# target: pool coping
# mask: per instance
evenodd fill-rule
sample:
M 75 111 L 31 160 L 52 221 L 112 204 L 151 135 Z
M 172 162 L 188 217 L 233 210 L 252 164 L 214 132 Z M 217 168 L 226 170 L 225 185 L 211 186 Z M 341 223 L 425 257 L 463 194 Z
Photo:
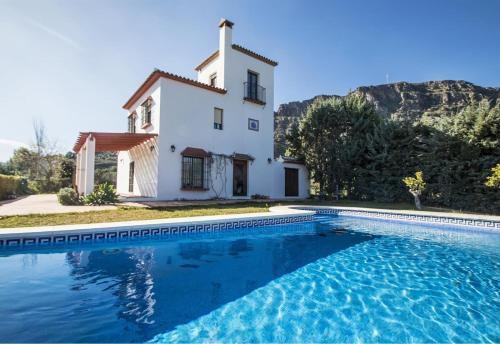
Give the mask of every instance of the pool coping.
M 274 225 L 313 221 L 314 211 L 289 208 L 270 208 L 270 212 L 189 217 L 149 220 L 68 225 L 30 227 L 0 228 L 0 247 L 69 243 L 115 240 L 125 240 L 133 238 L 140 238 L 191 233 L 214 232 L 235 229 L 241 229 Z
M 315 214 L 324 214 L 346 216 L 444 226 L 458 226 L 465 229 L 478 230 L 485 230 L 500 233 L 500 217 L 495 216 L 468 214 L 441 213 L 414 211 L 377 209 L 353 207 L 302 205 L 272 206 L 269 212 L 190 217 L 133 221 L 50 226 L 5 228 L 0 229 L 0 247 L 70 243 L 117 240 L 124 240 L 169 235 L 209 232 L 296 223 L 312 221 Z
M 455 226 L 463 228 L 479 229 L 483 230 L 492 231 L 500 233 L 500 216 L 476 214 L 444 213 L 424 211 L 400 210 L 394 210 L 371 208 L 333 206 L 300 205 L 294 206 L 286 206 L 293 209 L 314 211 L 317 214 L 333 214 L 341 216 L 348 216 L 375 219 L 384 220 L 406 222 L 422 224 L 427 224 L 445 226 Z

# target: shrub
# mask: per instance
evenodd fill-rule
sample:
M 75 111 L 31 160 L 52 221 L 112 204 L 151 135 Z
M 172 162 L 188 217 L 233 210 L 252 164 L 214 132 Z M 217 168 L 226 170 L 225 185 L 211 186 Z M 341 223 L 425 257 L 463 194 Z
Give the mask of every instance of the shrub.
M 6 199 L 10 197 L 25 193 L 26 191 L 26 181 L 24 178 L 17 176 L 4 175 L 0 175 L 0 199 Z
M 63 205 L 77 205 L 81 204 L 79 197 L 77 193 L 74 189 L 67 187 L 65 188 L 61 188 L 58 193 L 57 195 L 59 203 Z
M 485 184 L 488 187 L 494 189 L 500 189 L 500 164 L 495 164 L 497 165 L 492 168 L 491 169 L 491 175 L 487 177 Z
M 258 200 L 266 200 L 270 198 L 269 196 L 265 195 L 257 194 L 253 194 L 255 195 L 251 195 L 251 199 Z
M 83 200 L 85 204 L 90 205 L 100 205 L 116 203 L 118 201 L 118 197 L 115 190 L 114 186 L 108 183 L 103 183 L 105 184 L 100 184 L 96 186 L 94 191 L 90 195 L 85 196 Z

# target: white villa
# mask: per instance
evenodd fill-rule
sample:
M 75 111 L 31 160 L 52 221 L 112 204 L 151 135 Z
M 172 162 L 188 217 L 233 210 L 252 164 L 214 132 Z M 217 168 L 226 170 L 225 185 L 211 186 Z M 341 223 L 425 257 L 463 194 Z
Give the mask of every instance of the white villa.
M 295 198 L 306 198 L 309 194 L 309 182 L 308 173 L 304 165 L 293 159 L 273 158 L 274 70 L 278 63 L 232 42 L 233 23 L 223 18 L 219 25 L 219 48 L 196 67 L 197 81 L 155 69 L 122 107 L 128 111 L 128 133 L 81 132 L 74 147 L 77 157 L 75 183 L 79 194 L 92 193 L 94 185 L 94 160 L 96 152 L 111 151 L 118 152 L 117 181 L 117 190 L 120 195 L 132 197 L 146 197 L 158 200 L 226 198 L 231 199 L 247 199 L 254 195 L 263 195 L 274 199 Z

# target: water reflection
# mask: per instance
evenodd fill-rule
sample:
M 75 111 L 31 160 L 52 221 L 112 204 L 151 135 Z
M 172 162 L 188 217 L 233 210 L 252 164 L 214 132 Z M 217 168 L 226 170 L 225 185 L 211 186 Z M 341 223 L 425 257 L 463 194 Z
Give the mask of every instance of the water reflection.
M 154 283 L 151 271 L 153 260 L 154 249 L 149 247 L 119 249 L 117 248 L 94 251 L 73 251 L 67 253 L 67 261 L 72 267 L 70 274 L 76 282 L 70 288 L 75 291 L 85 290 L 89 284 L 99 285 L 103 291 L 111 291 L 114 303 L 113 308 L 117 310 L 116 317 L 139 324 L 153 324 L 155 320 L 151 318 L 154 313 L 154 307 L 156 303 L 153 290 Z
M 129 248 L 108 248 L 92 251 L 68 251 L 66 258 L 71 267 L 70 274 L 75 281 L 70 288 L 75 291 L 83 290 L 92 285 L 98 285 L 102 291 L 110 291 L 113 297 L 109 300 L 117 318 L 126 320 L 126 328 L 132 326 L 132 330 L 127 331 L 123 334 L 118 328 L 112 341 L 140 341 L 151 337 L 156 333 L 170 330 L 176 326 L 193 320 L 266 284 L 276 278 L 318 259 L 356 244 L 371 239 L 360 235 L 340 235 L 331 231 L 326 227 L 318 225 L 305 230 L 285 235 L 271 232 L 225 239 L 224 238 L 183 241 L 158 242 L 152 245 Z M 94 339 L 98 341 L 104 341 L 97 333 Z M 76 337 L 67 340 L 78 340 Z
M 332 232 L 328 227 L 309 223 L 230 232 L 180 237 L 175 239 L 143 241 L 114 244 L 63 246 L 33 250 L 4 251 L 0 257 L 0 314 L 8 314 L 0 322 L 0 342 L 142 342 L 202 316 L 265 285 L 274 279 L 316 260 L 371 238 L 344 231 L 340 234 Z

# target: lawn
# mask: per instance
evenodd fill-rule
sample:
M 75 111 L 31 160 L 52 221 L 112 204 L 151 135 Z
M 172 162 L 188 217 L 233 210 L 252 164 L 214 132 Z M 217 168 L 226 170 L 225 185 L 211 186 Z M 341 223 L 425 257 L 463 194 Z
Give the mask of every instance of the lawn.
M 391 210 L 410 210 L 417 211 L 413 203 L 385 203 L 369 201 L 354 201 L 350 200 L 330 201 L 306 200 L 298 202 L 280 202 L 283 204 L 302 204 L 307 205 L 330 206 L 356 207 L 365 208 L 373 208 Z M 423 206 L 421 211 L 434 212 L 447 212 L 451 213 L 474 214 L 481 214 L 476 212 L 468 212 L 454 209 L 434 207 L 429 207 Z
M 41 215 L 40 214 L 0 217 L 0 228 L 62 225 L 73 224 L 84 224 L 108 222 L 161 219 L 198 216 L 238 214 L 262 212 L 268 212 L 270 206 L 285 205 L 307 205 L 340 206 L 372 208 L 395 210 L 415 210 L 414 204 L 408 203 L 384 203 L 353 201 L 341 200 L 343 201 L 326 201 L 307 200 L 303 201 L 261 202 L 247 202 L 228 204 L 208 205 L 186 206 L 174 206 L 162 208 L 123 207 L 113 210 L 96 211 Z M 423 211 L 459 213 L 467 213 L 456 210 L 443 208 L 423 207 Z
M 265 212 L 269 211 L 269 205 L 265 203 L 249 202 L 244 203 L 228 204 L 219 205 L 175 207 L 161 208 L 121 207 L 117 209 L 111 210 L 68 213 L 50 214 L 38 214 L 0 217 L 0 228 L 44 226 L 75 224 L 87 224 L 94 223 L 160 219 L 199 216 L 236 214 Z

